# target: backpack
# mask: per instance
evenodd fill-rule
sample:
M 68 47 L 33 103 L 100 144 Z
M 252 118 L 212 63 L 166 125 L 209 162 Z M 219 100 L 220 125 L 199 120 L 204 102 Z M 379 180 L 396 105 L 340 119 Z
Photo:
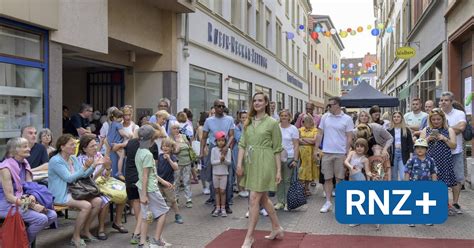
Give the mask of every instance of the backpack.
M 467 117 L 466 118 L 466 124 L 467 122 L 465 130 L 462 132 L 463 138 L 466 141 L 471 141 L 473 137 L 472 128 L 471 124 Z

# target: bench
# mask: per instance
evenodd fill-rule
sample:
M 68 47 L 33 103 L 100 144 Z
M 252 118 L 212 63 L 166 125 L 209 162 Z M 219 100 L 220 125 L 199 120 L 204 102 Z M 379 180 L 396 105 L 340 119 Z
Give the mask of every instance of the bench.
M 70 206 L 62 205 L 56 205 L 56 203 L 54 206 L 54 210 L 57 212 L 61 211 L 65 211 L 65 219 L 68 219 L 68 212 L 69 210 L 78 211 L 78 209 L 72 208 L 68 207 Z M 113 222 L 114 214 L 114 205 L 112 202 L 109 204 L 110 220 L 112 222 Z M 123 213 L 124 222 L 127 223 L 127 217 L 126 208 L 124 208 L 124 215 Z

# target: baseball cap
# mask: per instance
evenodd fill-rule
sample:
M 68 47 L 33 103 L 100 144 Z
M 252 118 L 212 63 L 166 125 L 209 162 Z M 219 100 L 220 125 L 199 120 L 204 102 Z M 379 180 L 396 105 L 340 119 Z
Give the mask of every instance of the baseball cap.
M 155 129 L 152 126 L 148 125 L 144 125 L 138 129 L 138 138 L 140 146 L 140 148 L 149 148 L 151 147 L 153 142 L 152 140 L 155 133 Z
M 428 144 L 426 140 L 421 138 L 419 140 L 418 138 L 415 142 L 414 147 L 424 147 L 428 148 Z
M 226 136 L 225 132 L 221 131 L 219 131 L 214 134 L 216 140 L 218 139 L 225 138 Z

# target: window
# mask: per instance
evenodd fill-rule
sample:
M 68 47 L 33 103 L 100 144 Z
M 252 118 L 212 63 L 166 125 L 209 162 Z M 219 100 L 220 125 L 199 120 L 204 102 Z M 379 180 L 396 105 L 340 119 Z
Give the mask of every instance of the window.
M 319 97 L 323 97 L 322 94 L 322 87 L 323 89 L 321 82 L 321 78 L 317 79 L 319 80 L 318 86 L 319 84 L 319 90 L 318 88 L 319 92 Z
M 306 16 L 303 16 L 303 21 L 302 25 L 303 24 L 305 28 L 302 32 L 307 32 L 307 26 L 308 24 Z M 303 40 L 306 44 L 306 40 L 308 39 L 304 38 Z
M 295 41 L 292 41 L 292 50 L 291 48 L 292 54 L 292 68 L 294 71 L 295 67 Z
M 236 78 L 232 78 L 229 80 L 228 95 L 228 106 L 230 115 L 235 115 L 237 111 L 242 110 L 250 110 L 250 104 L 252 96 L 252 92 L 251 83 Z
M 306 78 L 307 76 L 307 58 L 306 54 L 303 54 L 303 77 Z
M 285 103 L 284 99 L 285 97 L 284 93 L 278 92 L 277 90 L 277 94 L 276 97 L 277 97 L 276 101 L 277 107 L 276 105 L 277 109 L 277 113 L 278 112 L 285 108 Z
M 294 28 L 296 25 L 296 17 L 295 10 L 296 12 L 295 4 L 295 0 L 292 0 L 292 24 Z
M 316 47 L 314 50 L 314 58 L 313 63 L 317 63 L 318 55 Z
M 322 58 L 322 64 L 320 65 L 322 69 L 323 72 L 325 72 L 325 60 L 326 59 Z
M 250 1 L 247 1 L 246 7 L 246 11 L 245 16 L 246 14 L 244 29 L 245 27 L 245 33 L 249 34 L 250 32 L 251 15 L 251 8 L 252 6 Z
M 281 23 L 277 18 L 276 23 L 276 50 L 276 54 L 277 58 L 282 59 L 282 25 Z
M 200 0 L 198 1 L 204 5 L 209 8 L 210 6 L 209 0 Z
M 285 60 L 287 65 L 289 66 L 290 65 L 289 60 L 289 56 L 290 58 L 289 53 L 290 50 L 289 45 L 289 41 L 285 36 L 286 50 L 286 56 Z
M 310 83 L 310 95 L 314 94 L 313 93 L 313 81 L 312 72 L 310 72 L 310 81 L 309 79 Z
M 256 13 L 255 26 L 256 38 L 257 42 L 262 42 L 262 36 L 261 27 L 261 18 L 260 14 L 261 6 L 262 3 L 261 0 L 259 0 L 256 6 Z
M 297 4 L 296 13 L 296 26 L 298 34 L 300 32 L 299 25 L 301 24 L 300 21 L 301 23 L 300 16 L 300 8 L 299 4 Z
M 231 22 L 232 24 L 240 29 L 242 29 L 241 22 L 241 12 L 242 8 L 241 1 L 231 1 Z
M 411 0 L 411 24 L 410 31 L 415 26 L 423 14 L 431 3 L 432 2 L 434 2 L 431 0 Z
M 33 125 L 39 130 L 45 127 L 49 127 L 49 119 L 48 112 L 49 106 L 48 89 L 48 59 L 48 31 L 22 24 L 17 26 L 17 24 L 12 24 L 7 21 L 0 20 L 0 132 L 0 154 L 5 154 L 5 146 L 8 139 L 14 137 L 18 137 L 21 127 L 28 125 Z
M 271 27 L 271 11 L 267 8 L 265 8 L 265 16 L 266 20 L 265 25 L 265 45 L 269 50 L 271 47 Z
M 222 4 L 222 0 L 214 0 L 214 12 L 215 12 L 220 15 L 222 16 L 223 5 Z
M 395 32 L 396 42 L 396 48 L 398 48 L 402 46 L 402 41 L 401 26 L 400 13 L 397 17 L 396 22 Z
M 296 68 L 297 66 L 296 71 L 299 75 L 300 73 L 300 49 L 301 48 L 297 47 L 297 53 L 296 55 L 297 59 Z
M 285 0 L 285 13 L 287 18 L 289 19 L 289 7 L 290 9 L 289 2 L 291 0 Z
M 288 96 L 289 100 L 288 99 L 289 104 L 288 108 L 292 114 L 293 112 L 294 114 L 293 103 L 293 98 L 292 96 Z
M 299 112 L 303 113 L 303 109 L 304 105 L 303 106 L 303 101 L 301 98 L 299 101 Z
M 272 90 L 270 88 L 259 85 L 255 85 L 255 90 L 256 94 L 258 92 L 262 92 L 269 97 L 269 98 L 271 102 L 272 96 Z
M 190 86 L 189 91 L 192 92 L 192 96 L 190 93 L 189 105 L 193 113 L 198 113 L 209 110 L 212 105 L 213 107 L 213 100 L 221 98 L 222 80 L 221 82 L 222 77 L 221 74 L 191 65 L 190 68 Z
M 295 111 L 298 112 L 299 112 L 299 101 L 296 97 L 294 98 L 295 102 Z

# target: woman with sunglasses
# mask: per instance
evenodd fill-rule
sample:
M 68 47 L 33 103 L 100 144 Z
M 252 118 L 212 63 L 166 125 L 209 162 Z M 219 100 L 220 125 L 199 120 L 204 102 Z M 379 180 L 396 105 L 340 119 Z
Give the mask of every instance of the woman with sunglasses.
M 420 138 L 426 139 L 428 142 L 428 151 L 427 155 L 434 159 L 438 172 L 438 180 L 443 182 L 454 191 L 456 190 L 460 191 L 460 186 L 457 182 L 454 170 L 454 161 L 450 150 L 456 148 L 456 136 L 454 130 L 448 126 L 445 114 L 441 109 L 435 108 L 429 113 L 428 126 L 421 131 Z M 454 215 L 456 213 L 451 205 L 449 205 L 448 212 L 449 215 Z
M 388 131 L 393 137 L 393 140 L 391 150 L 391 163 L 392 167 L 391 180 L 393 181 L 404 180 L 405 169 L 405 165 L 410 157 L 410 154 L 414 152 L 413 141 L 412 135 L 410 129 L 406 125 L 403 114 L 399 111 L 395 111 L 392 116 L 392 117 Z

